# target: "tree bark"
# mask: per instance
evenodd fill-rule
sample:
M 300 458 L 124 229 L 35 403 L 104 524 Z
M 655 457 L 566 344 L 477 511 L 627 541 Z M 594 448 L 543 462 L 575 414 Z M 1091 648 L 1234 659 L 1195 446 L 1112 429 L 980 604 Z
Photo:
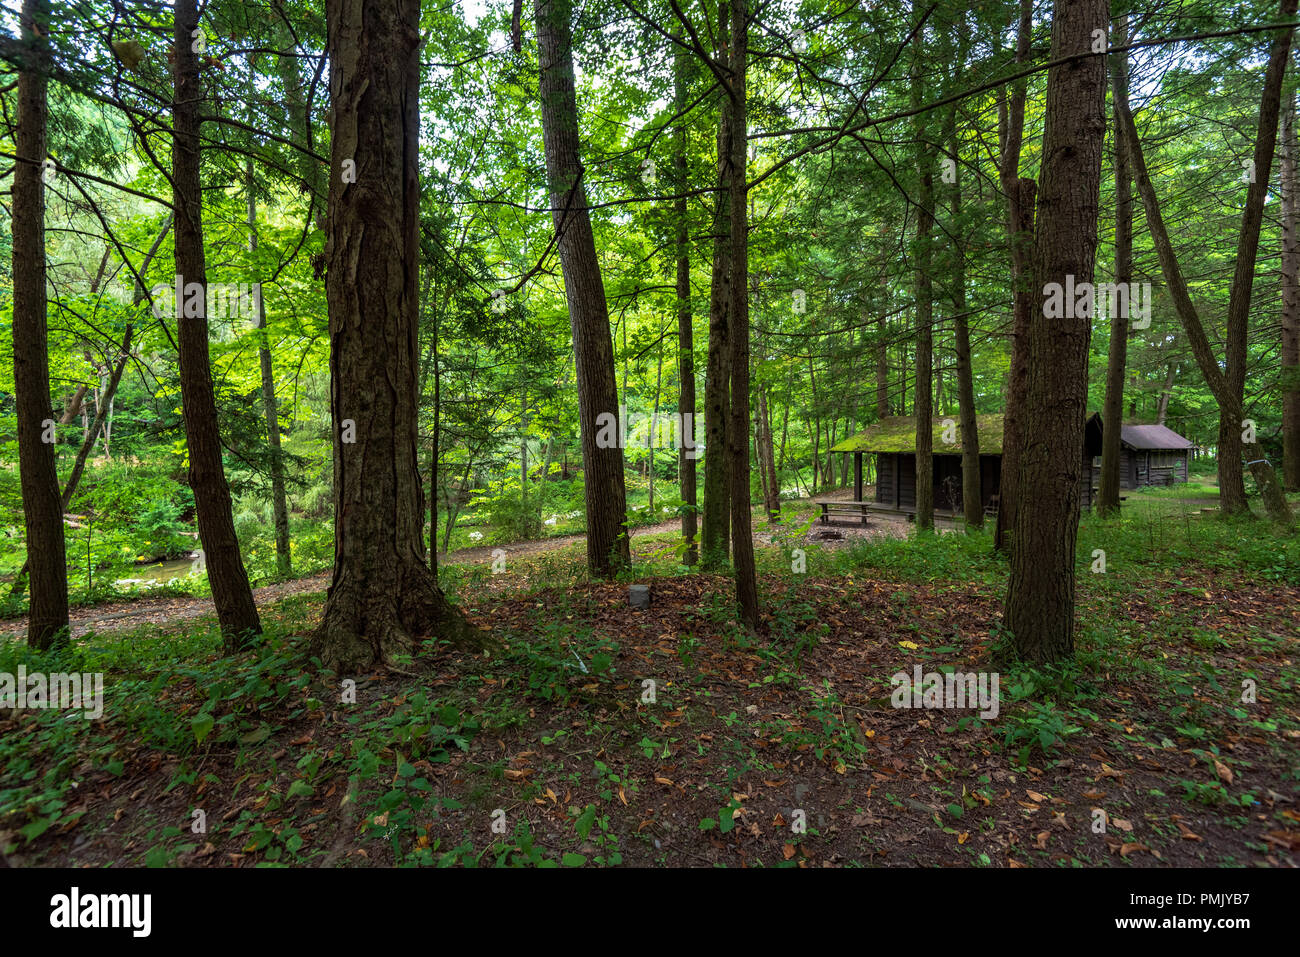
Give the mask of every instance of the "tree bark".
M 62 506 L 59 491 L 52 402 L 50 393 L 47 324 L 44 175 L 47 152 L 47 89 L 49 13 L 45 0 L 24 0 L 19 23 L 24 43 L 32 47 L 32 56 L 18 75 L 16 150 L 12 200 L 13 358 L 20 478 L 31 589 L 26 643 L 35 649 L 45 649 L 68 638 L 68 592 Z
M 677 45 L 674 54 L 674 107 L 680 118 L 673 131 L 674 143 L 673 165 L 678 197 L 674 202 L 676 303 L 677 307 L 679 388 L 678 409 L 682 436 L 679 442 L 679 473 L 680 495 L 683 502 L 682 533 L 686 547 L 682 563 L 691 567 L 699 561 L 697 498 L 697 457 L 695 427 L 696 392 L 695 381 L 693 319 L 691 296 L 688 202 L 685 193 L 689 184 L 687 161 L 688 133 L 685 116 L 689 81 L 689 55 Z
M 1295 96 L 1292 92 L 1285 104 L 1282 119 L 1281 208 L 1282 242 L 1281 265 L 1282 289 L 1280 382 L 1283 404 L 1282 426 L 1283 438 L 1283 473 L 1286 490 L 1300 490 L 1300 171 L 1300 138 L 1297 134 Z
M 1101 516 L 1117 514 L 1120 508 L 1120 490 L 1121 438 L 1124 380 L 1126 368 L 1129 325 L 1127 310 L 1122 316 L 1111 301 L 1110 332 L 1105 396 L 1103 408 L 1103 437 L 1102 460 L 1096 511 Z M 1132 280 L 1133 266 L 1132 226 L 1133 218 L 1132 176 L 1128 152 L 1120 125 L 1117 120 L 1114 133 L 1116 200 L 1115 246 L 1115 284 L 1123 288 Z M 1117 115 L 1121 103 L 1128 107 L 1128 53 L 1123 51 L 1110 55 L 1110 77 L 1112 100 Z M 1117 16 L 1112 46 L 1123 46 L 1128 42 L 1127 15 Z
M 915 270 L 917 344 L 914 390 L 916 453 L 915 457 L 916 513 L 915 519 L 918 532 L 934 528 L 932 352 L 933 348 L 933 295 L 931 274 L 931 233 L 934 221 L 933 200 L 933 172 L 934 152 L 930 146 L 923 114 L 918 113 L 913 124 L 918 153 L 918 164 L 921 172 L 918 198 Z M 918 30 L 913 37 L 911 91 L 912 107 L 919 110 L 924 100 L 923 59 L 923 30 Z M 914 15 L 919 12 L 919 2 L 912 5 Z
M 984 517 L 981 482 L 979 437 L 973 383 L 973 368 L 967 311 L 964 232 L 956 111 L 955 103 L 946 114 L 946 136 L 954 164 L 954 178 L 951 201 L 954 266 L 952 292 L 957 385 L 962 454 L 961 462 L 963 511 L 967 530 L 982 528 Z
M 1264 81 L 1254 159 L 1255 179 L 1249 186 L 1239 234 L 1237 260 L 1229 302 L 1227 346 L 1224 367 L 1219 365 L 1181 272 L 1146 165 L 1144 153 L 1131 112 L 1120 103 L 1118 114 L 1129 149 L 1139 194 L 1169 292 L 1203 376 L 1220 407 L 1219 456 L 1221 509 L 1226 515 L 1246 511 L 1241 469 L 1244 454 L 1271 518 L 1283 527 L 1290 527 L 1294 520 L 1275 472 L 1257 442 L 1244 441 L 1244 362 L 1250 299 L 1263 210 L 1277 135 L 1282 85 L 1294 29 L 1283 28 L 1273 40 Z M 1296 12 L 1298 0 L 1281 0 L 1280 22 L 1289 22 Z
M 1010 581 L 1004 616 L 1020 658 L 1034 663 L 1069 659 L 1074 653 L 1075 550 L 1079 518 L 1091 311 L 1085 304 L 1049 319 L 1043 299 L 1030 324 L 1030 374 L 1025 409 L 1022 449 Z M 1046 291 L 1049 284 L 1093 283 L 1105 118 L 1106 65 L 1102 57 L 1086 57 L 1048 70 L 1042 177 L 1033 274 L 1036 287 Z M 1089 52 L 1094 30 L 1105 30 L 1109 20 L 1108 0 L 1079 0 L 1054 6 L 1051 59 Z
M 746 77 L 748 45 L 748 0 L 731 0 L 729 93 L 730 127 L 730 298 L 728 314 L 728 336 L 731 348 L 731 413 L 728 425 L 730 457 L 732 551 L 736 580 L 736 599 L 740 618 L 749 629 L 758 627 L 759 609 L 752 530 L 748 428 L 749 419 L 750 367 L 748 296 L 748 229 Z
M 701 534 L 701 568 L 715 570 L 726 567 L 730 554 L 731 487 L 727 421 L 730 407 L 731 351 L 728 336 L 728 322 L 730 267 L 730 166 L 731 147 L 730 112 L 726 90 L 720 90 L 718 103 L 717 164 L 717 188 L 715 193 L 709 319 L 709 336 L 705 384 L 705 456 L 704 501 Z M 719 2 L 719 56 L 725 57 L 729 15 L 727 2 Z
M 471 647 L 488 642 L 445 597 L 426 561 L 423 533 L 424 503 L 417 442 L 418 410 L 417 383 L 418 271 L 419 0 L 328 0 L 326 9 L 333 118 L 326 285 L 329 312 L 335 492 L 335 552 L 333 576 L 321 622 L 311 638 L 311 652 L 337 673 L 353 673 L 390 660 L 395 653 L 415 651 L 419 637 L 443 638 Z M 355 175 L 344 182 L 345 161 L 355 162 Z
M 227 652 L 239 651 L 261 627 L 233 524 L 231 496 L 224 471 L 213 384 L 209 362 L 207 315 L 191 316 L 178 296 L 177 317 L 181 394 L 189 457 L 189 479 L 195 500 L 199 534 L 214 602 Z M 206 293 L 206 267 L 203 243 L 200 168 L 200 110 L 203 99 L 194 35 L 199 26 L 196 0 L 176 0 L 174 27 L 175 59 L 173 183 L 175 266 L 179 281 L 185 288 L 194 282 Z
M 626 526 L 626 501 L 622 437 L 610 448 L 599 448 L 597 419 L 603 412 L 620 419 L 613 350 L 605 296 L 583 180 L 585 170 L 581 162 L 571 34 L 572 0 L 535 0 L 540 60 L 540 94 L 550 201 L 570 316 L 575 355 L 584 466 L 588 566 L 593 575 L 609 578 L 631 562 Z
M 999 174 L 1001 188 L 1006 200 L 1013 301 L 1012 346 L 1004 415 L 1003 444 L 999 489 L 999 503 L 994 540 L 995 550 L 1003 550 L 1015 525 L 1022 434 L 1021 417 L 1028 385 L 1028 355 L 1030 322 L 1036 299 L 1030 270 L 1032 266 L 1036 207 L 1036 181 L 1019 176 L 1025 110 L 1026 80 L 1013 82 L 1000 131 L 1001 159 Z M 1016 55 L 1017 65 L 1028 61 L 1032 34 L 1033 0 L 1020 0 Z

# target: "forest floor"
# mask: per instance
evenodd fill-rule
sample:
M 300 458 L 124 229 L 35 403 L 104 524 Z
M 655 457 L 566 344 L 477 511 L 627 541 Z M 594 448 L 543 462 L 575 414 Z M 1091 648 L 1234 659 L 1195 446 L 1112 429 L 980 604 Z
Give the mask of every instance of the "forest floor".
M 1300 546 L 1258 522 L 1234 525 L 1169 498 L 1114 522 L 1085 519 L 1080 534 L 1077 653 L 1073 664 L 1038 670 L 1011 662 L 1000 622 L 1007 564 L 989 551 L 987 533 L 807 544 L 806 573 L 790 570 L 796 519 L 758 551 L 765 616 L 756 635 L 736 625 L 730 577 L 684 572 L 671 554 L 673 536 L 648 534 L 634 542 L 635 571 L 619 583 L 590 583 L 580 544 L 514 555 L 500 576 L 481 563 L 447 567 L 447 588 L 471 619 L 492 629 L 505 648 L 489 658 L 438 647 L 342 686 L 305 657 L 303 637 L 321 613 L 321 593 L 288 594 L 263 606 L 264 640 L 235 662 L 221 657 L 211 616 L 146 625 L 104 641 L 94 632 L 54 658 L 39 659 L 15 641 L 0 646 L 0 666 L 104 672 L 104 716 L 91 721 L 31 708 L 0 719 L 0 842 L 11 864 L 249 866 L 266 863 L 354 866 L 406 864 L 769 866 L 914 865 L 999 866 L 1296 866 L 1300 861 L 1300 712 L 1296 668 L 1300 631 Z M 891 675 L 914 669 L 999 674 L 999 714 L 893 707 Z M 651 583 L 652 607 L 630 609 L 627 582 Z M 1088 573 L 1102 545 L 1110 562 L 1105 574 Z

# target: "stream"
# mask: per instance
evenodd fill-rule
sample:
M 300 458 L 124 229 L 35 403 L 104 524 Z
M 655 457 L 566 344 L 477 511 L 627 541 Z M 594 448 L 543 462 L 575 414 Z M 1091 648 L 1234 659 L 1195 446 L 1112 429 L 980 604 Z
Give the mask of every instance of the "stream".
M 168 560 L 152 564 L 135 566 L 131 571 L 131 577 L 116 579 L 115 584 L 122 587 L 135 584 L 147 586 L 163 584 L 189 575 L 194 568 L 195 560 L 188 558 Z

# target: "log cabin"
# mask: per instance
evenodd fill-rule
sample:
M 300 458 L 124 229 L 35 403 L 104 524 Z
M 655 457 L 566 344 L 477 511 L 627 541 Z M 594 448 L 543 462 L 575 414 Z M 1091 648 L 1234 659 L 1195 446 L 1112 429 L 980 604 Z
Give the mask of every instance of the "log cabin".
M 885 510 L 913 513 L 915 509 L 916 435 L 915 416 L 886 417 L 856 435 L 843 439 L 830 451 L 854 455 L 854 503 Z M 1123 425 L 1121 439 L 1121 487 L 1125 489 L 1187 481 L 1190 441 L 1162 425 Z M 962 512 L 962 488 L 960 432 L 956 415 L 933 419 L 933 475 L 936 511 L 956 513 Z M 977 415 L 980 452 L 981 499 L 985 511 L 994 511 L 999 493 L 1003 444 L 1003 416 L 999 414 Z M 1086 421 L 1080 480 L 1080 507 L 1091 508 L 1099 481 L 1102 432 L 1101 415 L 1093 412 Z M 876 456 L 875 494 L 871 503 L 864 503 L 863 455 Z

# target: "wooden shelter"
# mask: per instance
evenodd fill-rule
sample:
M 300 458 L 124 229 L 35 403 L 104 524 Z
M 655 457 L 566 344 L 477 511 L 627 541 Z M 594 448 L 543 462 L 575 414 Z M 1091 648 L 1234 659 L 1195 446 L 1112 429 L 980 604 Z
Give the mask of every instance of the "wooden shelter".
M 1163 425 L 1122 425 L 1121 436 L 1120 483 L 1122 489 L 1135 489 L 1148 486 L 1166 486 L 1188 481 L 1190 455 L 1194 443 Z
M 916 503 L 916 419 L 911 416 L 885 417 L 862 432 L 837 443 L 830 451 L 854 455 L 854 500 L 848 503 L 823 503 L 824 519 L 830 509 L 866 512 L 875 509 L 914 514 Z M 1125 425 L 1122 434 L 1122 487 L 1127 489 L 1169 481 L 1186 481 L 1188 452 L 1192 443 L 1163 426 Z M 934 418 L 932 434 L 935 510 L 956 513 L 963 511 L 960 430 L 955 416 Z M 1000 490 L 1003 425 L 1002 414 L 977 415 L 980 452 L 981 504 L 986 511 L 995 511 Z M 1096 412 L 1086 419 L 1080 490 L 1081 507 L 1090 508 L 1096 496 L 1102 444 L 1102 420 Z M 876 482 L 873 502 L 864 502 L 863 455 L 876 455 Z

